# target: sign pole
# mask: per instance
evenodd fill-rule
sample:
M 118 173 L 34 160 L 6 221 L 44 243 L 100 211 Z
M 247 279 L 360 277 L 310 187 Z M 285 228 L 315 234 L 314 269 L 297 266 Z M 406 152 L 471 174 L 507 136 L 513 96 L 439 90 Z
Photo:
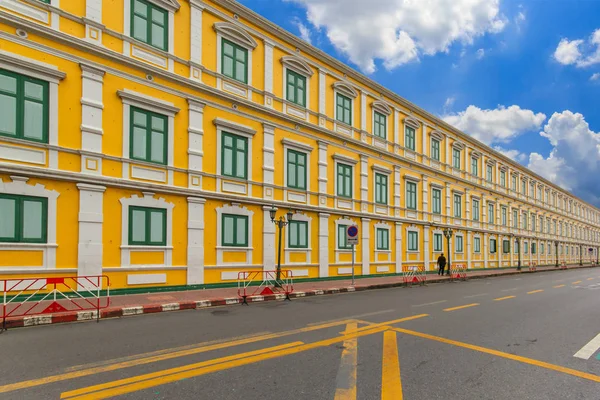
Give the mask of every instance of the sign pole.
M 352 244 L 352 286 L 356 285 L 355 284 L 355 280 L 354 263 L 354 250 L 355 246 L 356 245 Z
M 352 259 L 352 287 L 355 283 L 355 273 L 354 268 L 355 260 L 354 261 L 355 250 L 354 252 L 355 247 L 358 243 L 358 235 L 359 231 L 357 225 L 351 225 L 346 228 L 346 245 L 351 245 Z

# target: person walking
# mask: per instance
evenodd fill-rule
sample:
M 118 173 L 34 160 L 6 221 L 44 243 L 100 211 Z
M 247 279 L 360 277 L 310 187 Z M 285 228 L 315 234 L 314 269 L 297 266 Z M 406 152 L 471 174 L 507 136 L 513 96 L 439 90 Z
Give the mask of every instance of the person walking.
M 446 258 L 445 258 L 443 253 L 438 257 L 437 262 L 439 268 L 438 275 L 439 275 L 443 276 L 446 263 Z

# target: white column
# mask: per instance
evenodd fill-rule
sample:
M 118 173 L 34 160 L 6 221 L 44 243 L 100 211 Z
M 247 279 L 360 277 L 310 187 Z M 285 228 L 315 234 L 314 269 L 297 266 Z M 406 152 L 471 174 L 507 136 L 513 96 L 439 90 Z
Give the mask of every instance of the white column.
M 482 228 L 490 225 L 485 225 L 483 224 L 488 224 L 487 214 L 488 209 L 488 205 L 486 203 L 485 198 L 483 193 L 481 193 L 480 200 L 480 225 Z
M 400 214 L 401 198 L 401 171 L 399 166 L 394 166 L 394 204 L 395 210 L 394 214 L 397 216 L 401 215 Z
M 540 249 L 540 240 L 536 240 L 536 245 L 537 265 L 540 265 L 541 260 Z M 545 248 L 544 250 L 546 250 Z
M 187 226 L 188 232 L 187 263 L 187 285 L 203 284 L 205 282 L 204 277 L 204 212 L 206 199 L 201 198 L 187 197 L 188 207 L 188 222 Z
M 273 53 L 274 43 L 268 39 L 264 39 L 264 76 L 265 106 L 272 108 L 273 106 L 273 72 L 274 68 L 273 57 Z
M 275 126 L 263 122 L 263 191 L 264 191 L 263 195 L 265 199 L 274 199 L 274 171 L 275 167 L 274 162 L 274 142 Z
M 429 271 L 430 263 L 430 227 L 427 225 L 425 225 L 423 230 L 424 240 L 424 263 L 425 271 Z
M 488 268 L 488 263 L 489 245 L 490 236 L 489 236 L 488 232 L 484 233 L 483 241 L 484 263 L 484 268 Z M 498 241 L 496 241 L 497 247 L 496 251 L 498 248 Z M 497 251 L 496 254 L 498 253 Z
M 472 233 L 471 231 L 467 231 L 467 250 L 466 248 L 467 254 L 467 269 L 471 269 L 472 267 Z
M 273 271 L 276 267 L 276 229 L 282 229 L 277 227 L 271 220 L 270 215 L 271 206 L 263 206 L 263 271 Z
M 398 110 L 394 108 L 394 114 L 393 112 L 394 118 L 394 153 L 397 153 L 399 149 L 400 137 L 400 114 Z
M 319 69 L 319 126 L 326 126 L 326 73 L 323 69 Z
M 515 249 L 515 239 L 513 236 L 509 236 L 510 244 L 510 267 L 514 267 L 515 265 L 514 261 Z M 511 214 L 512 216 L 512 211 Z
M 318 188 L 319 198 L 319 207 L 327 207 L 327 171 L 328 167 L 327 150 L 328 146 L 326 142 L 319 141 L 318 144 L 318 180 L 319 184 Z
M 329 277 L 329 217 L 331 215 L 324 213 L 319 213 L 319 277 Z
M 451 192 L 450 185 L 449 183 L 445 183 L 445 187 L 446 207 L 446 223 L 449 224 L 451 223 Z
M 102 45 L 102 31 L 103 27 L 102 22 L 102 0 L 86 0 L 86 13 L 84 21 L 85 22 L 86 40 L 97 45 Z M 56 14 L 57 13 L 52 13 L 54 19 Z M 57 6 L 53 1 L 53 5 Z
M 402 222 L 396 222 L 395 225 L 396 229 L 395 230 L 395 244 L 396 272 L 397 274 L 402 273 L 402 262 L 403 264 L 402 258 L 404 253 L 402 246 Z
M 422 155 L 425 156 L 430 156 L 430 149 L 428 149 L 427 144 L 427 126 L 424 122 L 422 125 Z M 428 160 L 427 165 L 431 164 Z M 423 160 L 425 159 L 423 156 Z
M 78 243 L 78 276 L 95 276 L 102 275 L 103 249 L 103 195 L 106 189 L 105 186 L 94 185 L 78 183 L 77 187 L 79 191 L 79 199 L 78 230 L 79 234 Z
M 190 3 L 191 8 L 190 21 L 190 79 L 201 82 L 202 78 L 202 21 L 204 5 L 199 0 L 191 0 Z
M 422 202 L 423 220 L 429 220 L 428 211 L 428 198 L 429 200 L 428 193 L 428 189 L 429 185 L 428 182 L 428 178 L 427 176 L 423 174 L 422 177 Z
M 81 99 L 82 111 L 81 133 L 82 143 L 81 172 L 89 174 L 102 175 L 103 141 L 103 78 L 105 74 L 104 70 L 85 64 L 80 64 L 82 75 L 82 95 Z
M 361 201 L 361 209 L 364 213 L 368 211 L 368 157 L 361 154 L 360 159 L 360 174 L 361 180 L 360 178 Z
M 361 115 L 360 128 L 363 132 L 367 130 L 367 109 L 366 105 L 367 101 L 367 94 L 363 91 L 361 91 L 361 96 L 360 94 L 361 102 Z
M 466 211 L 465 216 L 466 214 L 467 225 L 470 223 L 471 219 L 471 203 L 470 198 L 469 189 L 465 189 L 465 203 Z
M 201 173 L 203 169 L 203 113 L 205 104 L 188 98 L 188 111 L 189 115 L 188 128 L 188 187 L 196 189 L 202 189 L 202 177 Z
M 452 165 L 452 156 L 449 144 L 449 140 L 447 136 L 444 141 L 445 143 L 446 163 L 446 172 L 451 171 Z
M 361 218 L 362 224 L 361 250 L 362 262 L 362 275 L 370 275 L 370 257 L 371 253 L 370 240 L 371 227 L 370 222 L 372 221 L 368 218 Z

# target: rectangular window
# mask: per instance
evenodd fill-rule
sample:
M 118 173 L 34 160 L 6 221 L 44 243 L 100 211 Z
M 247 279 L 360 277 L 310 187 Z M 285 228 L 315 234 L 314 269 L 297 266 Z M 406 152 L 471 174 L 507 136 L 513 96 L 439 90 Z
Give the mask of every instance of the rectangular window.
M 501 187 L 506 187 L 506 175 L 505 171 L 500 171 L 500 183 Z
M 383 114 L 376 111 L 374 111 L 374 135 L 383 139 L 386 139 L 387 135 L 387 116 Z
M 541 187 L 538 187 L 537 194 L 537 199 L 539 200 L 543 200 L 542 196 L 542 192 Z
M 248 245 L 248 217 L 246 216 L 227 214 L 222 214 L 222 246 L 247 247 Z
M 479 200 L 472 199 L 472 211 L 473 215 L 472 217 L 474 221 L 479 221 Z
M 493 178 L 493 172 L 492 167 L 491 165 L 487 165 L 486 168 L 486 178 L 488 182 L 492 182 Z
M 516 255 L 519 251 L 519 243 L 516 239 L 514 245 L 514 252 Z
M 337 121 L 339 121 L 352 126 L 352 112 L 351 107 L 352 101 L 347 97 L 343 95 L 338 93 L 336 99 L 337 114 L 336 117 Z
M 455 194 L 454 197 L 454 217 L 459 218 L 463 217 L 462 216 L 462 199 L 460 195 Z
M 49 107 L 49 83 L 5 70 L 0 70 L 0 135 L 38 142 L 48 143 Z
M 417 206 L 416 193 L 417 188 L 417 184 L 413 182 L 406 182 L 406 207 L 407 209 L 416 210 Z
M 477 176 L 478 176 L 478 159 L 474 158 L 472 158 L 471 161 L 471 174 Z
M 439 161 L 440 159 L 440 143 L 438 140 L 432 139 L 431 142 L 431 158 L 434 160 Z
M 529 194 L 532 198 L 533 197 L 535 196 L 534 184 L 532 184 L 534 183 L 530 184 L 530 187 Z
M 353 247 L 347 243 L 347 239 L 346 235 L 347 225 L 338 225 L 337 231 L 338 237 L 338 249 L 350 249 Z
M 493 224 L 494 222 L 495 224 L 494 208 L 494 204 L 488 203 L 488 222 Z
M 221 64 L 221 73 L 226 76 L 243 83 L 248 83 L 248 50 L 226 39 L 222 39 Z
M 418 251 L 418 232 L 410 231 L 408 233 L 408 251 Z
M 453 149 L 453 167 L 456 169 L 460 169 L 460 157 L 461 153 L 460 150 L 456 149 Z
M 47 199 L 45 198 L 14 195 L 4 194 L 0 194 L 0 242 L 35 243 L 47 243 Z
M 243 179 L 247 179 L 248 154 L 248 139 L 244 137 L 238 136 L 230 133 L 222 132 L 221 145 L 221 175 Z
M 512 190 L 515 191 L 517 190 L 517 183 L 516 185 L 517 180 L 516 176 L 512 176 Z
M 536 243 L 532 243 L 531 246 L 531 254 L 534 255 L 536 254 Z
M 352 166 L 347 165 L 339 163 L 337 166 L 337 195 L 342 197 L 351 198 L 352 196 Z
M 502 207 L 501 210 L 501 221 L 503 226 L 507 226 L 507 209 L 506 207 Z
M 166 209 L 142 207 L 134 206 L 129 206 L 129 245 L 162 246 L 166 245 Z
M 289 222 L 288 231 L 289 235 L 289 239 L 288 243 L 290 248 L 308 248 L 308 221 L 295 221 L 293 220 Z
M 376 232 L 377 244 L 376 242 L 377 248 L 377 250 L 389 250 L 389 230 L 387 229 L 381 228 L 377 228 Z
M 441 190 L 437 189 L 432 189 L 432 212 L 435 214 L 441 214 Z
M 438 233 L 437 232 L 434 236 L 433 251 L 435 252 L 439 252 L 443 251 L 443 238 L 442 234 Z
M 375 173 L 375 202 L 379 204 L 388 204 L 388 179 L 387 175 Z
M 497 243 L 496 239 L 490 239 L 490 252 L 491 254 L 495 254 L 497 251 Z
M 140 109 L 135 107 L 131 107 L 130 124 L 130 158 L 143 161 L 160 164 L 167 164 L 167 150 L 168 128 L 167 117 L 150 111 Z
M 524 254 L 528 254 L 528 242 L 524 242 Z
M 300 152 L 291 149 L 287 149 L 287 186 L 290 188 L 297 189 L 306 190 L 306 177 L 307 173 L 306 166 L 307 154 Z
M 286 99 L 291 102 L 303 107 L 307 106 L 306 105 L 306 77 L 303 76 L 287 68 L 287 74 L 286 79 L 287 83 L 286 94 Z
M 533 214 L 531 217 L 531 230 L 535 232 L 536 230 L 536 218 Z
M 409 126 L 405 126 L 405 147 L 409 149 L 414 151 L 415 149 L 415 130 L 414 128 Z
M 456 236 L 455 239 L 455 251 L 458 253 L 462 253 L 463 251 L 463 236 Z
M 508 240 L 503 240 L 503 253 L 506 254 L 510 253 L 510 241 Z
M 517 210 L 513 210 L 513 228 L 518 228 L 518 212 Z
M 480 239 L 479 237 L 474 237 L 474 251 L 475 253 L 479 253 L 481 252 L 481 248 Z
M 522 229 L 527 229 L 528 221 L 527 216 L 528 215 L 524 214 L 522 216 Z
M 145 0 L 132 0 L 131 25 L 131 36 L 134 38 L 161 50 L 168 51 L 168 15 L 167 11 Z
M 543 256 L 544 252 L 544 243 L 541 243 L 540 246 L 540 254 L 542 254 Z
M 524 195 L 528 194 L 525 192 L 527 191 L 526 182 L 523 180 L 522 179 L 521 192 Z

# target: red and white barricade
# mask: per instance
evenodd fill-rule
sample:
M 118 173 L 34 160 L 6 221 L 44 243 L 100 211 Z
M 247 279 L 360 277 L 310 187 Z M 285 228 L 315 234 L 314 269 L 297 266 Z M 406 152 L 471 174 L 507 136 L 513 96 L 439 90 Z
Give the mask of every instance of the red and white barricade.
M 467 269 L 465 264 L 453 264 L 451 265 L 450 274 L 451 280 L 467 280 Z
M 1 312 L 2 322 L 2 329 L 6 329 L 6 320 L 10 318 L 79 311 L 95 311 L 97 320 L 100 318 L 100 310 L 106 308 L 110 305 L 110 281 L 108 276 L 101 275 L 99 276 L 83 276 L 36 278 L 10 279 L 0 280 L 0 290 L 2 290 L 2 307 Z
M 537 263 L 535 262 L 531 262 L 530 264 L 529 262 L 528 268 L 529 266 L 529 271 L 532 272 L 538 271 L 537 270 Z
M 560 265 L 560 269 L 567 269 L 567 265 L 565 261 L 562 261 Z
M 403 282 L 405 286 L 411 286 L 415 284 L 424 285 L 426 281 L 426 277 L 425 268 L 422 266 L 402 266 L 403 276 Z
M 247 297 L 260 295 L 258 296 L 284 294 L 286 300 L 290 300 L 290 294 L 293 293 L 293 275 L 291 270 L 281 270 L 279 276 L 277 276 L 277 271 L 267 271 L 258 270 L 254 271 L 243 271 L 238 273 L 238 296 L 243 299 L 242 304 L 248 305 Z

